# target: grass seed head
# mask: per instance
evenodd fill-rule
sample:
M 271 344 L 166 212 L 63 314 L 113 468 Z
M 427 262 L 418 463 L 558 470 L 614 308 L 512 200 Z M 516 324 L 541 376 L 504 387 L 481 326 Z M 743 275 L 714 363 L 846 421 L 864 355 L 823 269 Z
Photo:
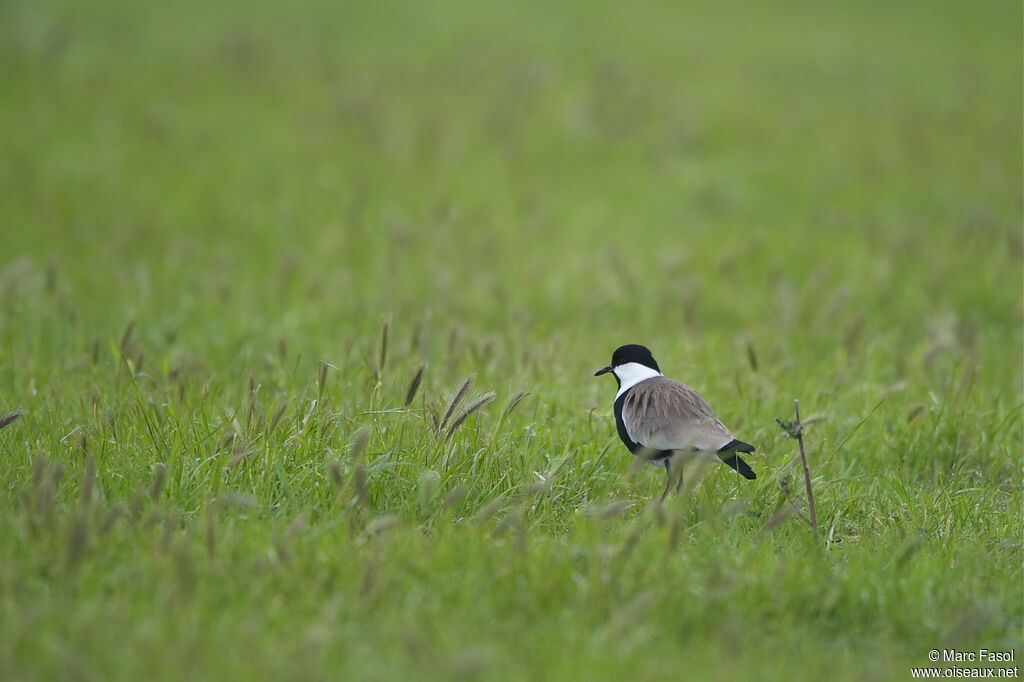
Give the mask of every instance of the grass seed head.
M 43 457 L 39 455 L 32 458 L 32 473 L 31 486 L 33 490 L 38 490 L 42 485 L 46 471 L 46 465 Z
M 462 381 L 451 396 L 441 419 L 438 425 L 438 431 L 443 430 L 456 409 L 464 398 L 475 377 L 475 374 L 468 374 Z
M 408 386 L 404 401 L 404 406 L 409 406 L 413 401 L 421 385 L 425 370 L 426 365 L 421 363 L 414 374 Z
M 445 436 L 445 440 L 450 439 L 454 432 L 475 412 L 494 399 L 496 393 L 492 391 L 484 394 L 469 404 L 464 411 L 450 426 Z
M 86 551 L 88 542 L 88 529 L 87 520 L 85 514 L 77 514 L 74 519 L 69 534 L 67 550 L 67 560 L 68 566 L 73 568 L 78 565 Z
M 129 516 L 132 521 L 138 521 L 141 517 L 143 505 L 144 505 L 146 496 L 144 490 L 140 488 L 136 490 L 129 510 Z
M 220 445 L 220 450 L 227 450 L 234 442 L 236 438 L 237 434 L 233 431 L 226 434 Z
M 84 470 L 81 485 L 81 501 L 83 506 L 88 507 L 91 505 L 92 501 L 96 472 L 96 465 L 95 460 L 91 455 L 86 457 Z
M 479 509 L 475 516 L 477 522 L 482 524 L 492 517 L 504 506 L 505 500 L 500 496 L 495 498 Z
M 120 504 L 116 504 L 108 509 L 106 514 L 99 526 L 97 530 L 97 537 L 101 537 L 107 534 L 113 527 L 116 522 L 124 513 L 124 507 Z
M 369 438 L 372 431 L 372 426 L 368 424 L 360 428 L 353 434 L 350 454 L 353 459 L 358 459 L 365 449 L 368 443 Z
M 332 483 L 339 491 L 342 489 L 344 482 L 340 464 L 336 461 L 331 461 L 328 466 L 330 476 Z
M 603 519 L 607 519 L 617 517 L 622 515 L 629 509 L 629 503 L 625 501 L 620 500 L 601 505 L 590 505 L 585 508 L 583 512 L 585 516 Z
M 353 488 L 353 501 L 357 504 L 363 503 L 366 497 L 366 469 L 361 465 L 357 465 L 354 470 L 352 478 Z
M 255 448 L 249 448 L 251 449 L 240 450 L 235 453 L 229 460 L 225 466 L 226 470 L 230 470 L 257 452 Z
M 38 516 L 48 522 L 53 520 L 53 513 L 57 498 L 57 490 L 61 479 L 63 475 L 64 468 L 61 463 L 56 463 L 49 471 L 42 484 L 38 487 L 36 497 L 36 510 Z
M 543 480 L 538 480 L 525 483 L 519 487 L 519 491 L 525 496 L 537 496 L 545 494 L 552 490 L 552 485 L 549 481 Z
M 164 519 L 164 526 L 159 545 L 160 554 L 166 554 L 170 548 L 173 539 L 174 533 L 178 525 L 178 519 L 174 513 L 167 515 Z
M 529 395 L 529 392 L 523 391 L 518 391 L 507 403 L 502 412 L 500 420 L 503 420 L 514 410 L 523 399 Z
M 752 343 L 748 342 L 746 344 L 746 350 L 748 362 L 753 372 L 758 372 L 758 358 L 754 347 Z
M 397 527 L 401 524 L 401 518 L 396 515 L 388 515 L 373 520 L 365 527 L 365 534 L 368 536 L 374 536 L 381 535 Z
M 318 369 L 317 383 L 318 399 L 322 398 L 327 379 L 327 374 L 328 364 L 324 361 L 320 361 Z
M 467 488 L 464 484 L 460 483 L 450 489 L 444 496 L 442 503 L 444 508 L 449 508 L 454 506 L 463 500 L 467 492 Z
M 8 426 L 22 417 L 22 412 L 18 411 L 13 412 L 9 413 L 0 418 L 0 430 Z
M 429 469 L 422 472 L 418 480 L 417 493 L 417 505 L 421 512 L 426 510 L 433 502 L 436 497 L 440 484 L 440 475 L 435 471 Z
M 763 527 L 760 531 L 764 534 L 769 533 L 796 514 L 795 510 L 789 506 L 782 506 Z
M 133 318 L 128 323 L 121 337 L 119 345 L 121 354 L 126 357 L 129 353 L 127 351 L 136 322 Z
M 381 330 L 378 353 L 377 372 L 379 376 L 383 371 L 386 365 L 388 345 L 389 326 L 389 322 L 385 321 L 382 326 Z
M 166 465 L 162 462 L 156 464 L 154 468 L 154 476 L 150 491 L 150 499 L 154 502 L 156 502 L 160 496 L 166 483 Z

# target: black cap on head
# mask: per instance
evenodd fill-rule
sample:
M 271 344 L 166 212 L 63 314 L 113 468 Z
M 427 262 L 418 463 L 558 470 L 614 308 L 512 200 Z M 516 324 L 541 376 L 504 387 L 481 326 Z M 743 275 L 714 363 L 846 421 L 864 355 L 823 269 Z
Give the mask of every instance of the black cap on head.
M 629 344 L 619 347 L 613 352 L 611 364 L 613 367 L 632 362 L 638 363 L 660 372 L 660 369 L 650 350 L 644 346 L 636 344 Z

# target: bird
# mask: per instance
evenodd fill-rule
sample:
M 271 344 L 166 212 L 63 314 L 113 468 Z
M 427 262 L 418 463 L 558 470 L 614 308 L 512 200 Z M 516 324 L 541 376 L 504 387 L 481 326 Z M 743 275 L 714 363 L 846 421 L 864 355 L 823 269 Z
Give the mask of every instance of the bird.
M 688 385 L 663 375 L 650 350 L 643 345 L 626 344 L 613 351 L 611 364 L 596 371 L 594 376 L 612 373 L 619 387 L 614 400 L 614 412 L 618 435 L 630 452 L 653 465 L 664 467 L 666 471 L 666 485 L 659 502 L 663 502 L 669 490 L 672 476 L 671 468 L 674 454 L 683 452 L 702 453 L 715 457 L 749 480 L 756 479 L 755 471 L 736 453 L 753 453 L 755 448 L 751 444 L 741 441 L 716 417 L 703 397 Z M 683 482 L 680 475 L 677 491 Z

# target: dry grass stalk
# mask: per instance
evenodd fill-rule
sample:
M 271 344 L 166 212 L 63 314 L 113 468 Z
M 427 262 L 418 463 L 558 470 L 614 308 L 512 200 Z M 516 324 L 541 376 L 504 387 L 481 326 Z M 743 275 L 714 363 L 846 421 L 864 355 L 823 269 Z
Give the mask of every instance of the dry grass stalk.
M 468 405 L 464 411 L 450 426 L 445 436 L 446 440 L 450 438 L 457 429 L 475 412 L 495 398 L 496 393 L 492 391 L 482 395 Z
M 795 419 L 791 422 L 786 422 L 776 419 L 777 423 L 784 429 L 791 438 L 797 439 L 802 463 L 806 493 L 808 501 L 810 519 L 805 519 L 816 536 L 819 534 L 817 521 L 816 508 L 809 469 L 802 433 L 802 426 L 799 411 L 799 400 L 794 400 Z
M 791 479 L 791 475 L 787 472 L 779 481 L 779 487 L 783 494 L 784 498 L 791 508 L 792 513 L 787 516 L 797 516 L 806 523 L 813 528 L 811 521 L 808 517 L 803 514 L 794 501 L 792 491 L 790 487 Z
M 450 398 L 437 428 L 439 432 L 443 430 L 451 417 L 455 410 L 464 398 L 475 376 L 474 374 L 468 374 L 462 381 Z

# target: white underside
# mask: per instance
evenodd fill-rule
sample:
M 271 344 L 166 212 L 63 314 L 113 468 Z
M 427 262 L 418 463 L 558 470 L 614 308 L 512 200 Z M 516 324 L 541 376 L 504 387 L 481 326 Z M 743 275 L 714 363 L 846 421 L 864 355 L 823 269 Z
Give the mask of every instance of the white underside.
M 614 367 L 613 371 L 620 381 L 620 387 L 615 397 L 618 399 L 623 393 L 642 381 L 659 376 L 663 376 L 660 372 L 639 363 L 630 362 Z
M 677 435 L 671 439 L 655 437 L 643 446 L 656 450 L 672 450 L 682 452 L 691 452 L 695 454 L 704 453 L 717 455 L 719 449 L 734 439 L 730 437 L 711 440 L 706 434 L 695 433 L 680 440 Z

